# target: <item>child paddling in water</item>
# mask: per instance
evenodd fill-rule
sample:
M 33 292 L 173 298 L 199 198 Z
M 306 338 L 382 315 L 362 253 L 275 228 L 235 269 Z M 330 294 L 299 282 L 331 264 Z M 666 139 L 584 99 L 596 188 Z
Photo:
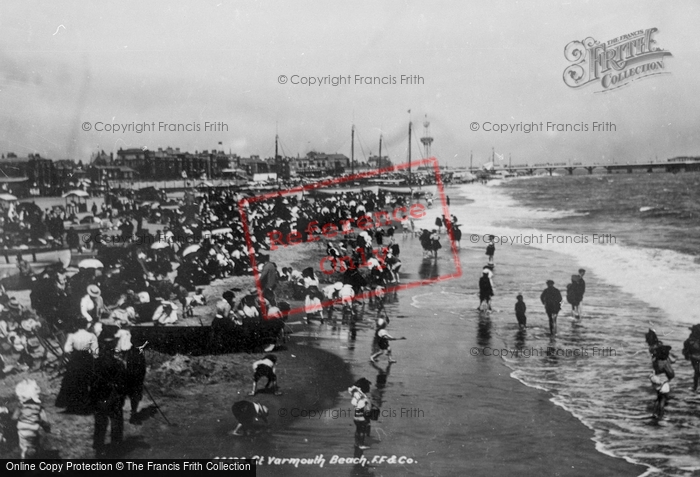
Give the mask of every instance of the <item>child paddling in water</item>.
M 376 333 L 377 345 L 379 350 L 373 354 L 370 358 L 370 362 L 376 363 L 376 359 L 382 355 L 386 352 L 388 358 L 390 363 L 396 363 L 396 360 L 392 358 L 392 353 L 389 341 L 398 340 L 402 340 L 406 339 L 405 337 L 395 338 L 390 335 L 385 328 L 380 328 Z

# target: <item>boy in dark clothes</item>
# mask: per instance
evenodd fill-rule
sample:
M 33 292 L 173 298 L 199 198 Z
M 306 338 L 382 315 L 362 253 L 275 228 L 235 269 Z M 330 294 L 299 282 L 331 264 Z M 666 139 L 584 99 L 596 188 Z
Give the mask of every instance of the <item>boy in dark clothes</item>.
M 517 301 L 515 305 L 515 310 L 516 318 L 521 329 L 526 329 L 526 305 L 523 300 L 523 296 L 519 293 L 516 297 Z

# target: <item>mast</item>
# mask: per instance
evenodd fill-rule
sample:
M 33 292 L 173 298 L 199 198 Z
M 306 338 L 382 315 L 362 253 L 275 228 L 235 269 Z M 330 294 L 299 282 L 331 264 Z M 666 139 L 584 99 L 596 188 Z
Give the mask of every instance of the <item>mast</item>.
M 409 178 L 409 182 L 410 184 L 411 176 L 411 138 L 412 122 L 409 121 L 408 132 L 408 164 Z
M 281 167 L 278 155 L 278 134 L 276 134 L 275 139 L 275 157 L 274 161 L 276 172 L 277 170 L 276 182 L 279 182 L 279 177 L 281 174 Z
M 382 134 L 380 134 L 379 143 L 379 154 L 378 165 L 378 169 L 381 169 L 382 155 L 382 138 L 383 138 Z
M 351 133 L 351 172 L 353 176 L 354 174 L 354 133 L 355 129 L 353 123 Z

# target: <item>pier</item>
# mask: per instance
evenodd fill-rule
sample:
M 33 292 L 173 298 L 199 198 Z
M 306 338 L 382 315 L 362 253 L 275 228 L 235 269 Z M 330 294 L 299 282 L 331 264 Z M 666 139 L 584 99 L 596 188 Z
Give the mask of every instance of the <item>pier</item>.
M 524 172 L 529 175 L 534 175 L 537 170 L 546 170 L 551 176 L 554 171 L 561 170 L 567 171 L 569 175 L 573 175 L 575 169 L 585 169 L 589 174 L 593 174 L 594 170 L 599 169 L 604 169 L 608 174 L 617 173 L 633 173 L 640 170 L 648 173 L 657 172 L 668 172 L 672 173 L 698 171 L 700 170 L 700 161 L 694 160 L 688 161 L 653 162 L 641 163 L 609 164 L 599 164 L 589 165 L 577 164 L 571 165 L 564 163 L 547 163 L 531 165 L 511 166 L 498 167 L 493 169 L 494 172 L 503 171 L 515 174 L 519 172 Z M 473 166 L 467 169 L 473 173 L 484 170 Z

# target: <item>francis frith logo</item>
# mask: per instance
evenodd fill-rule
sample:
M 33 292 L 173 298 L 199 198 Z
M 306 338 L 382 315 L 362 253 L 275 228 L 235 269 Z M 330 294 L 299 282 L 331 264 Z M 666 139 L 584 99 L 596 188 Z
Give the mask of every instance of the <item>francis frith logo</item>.
M 600 89 L 596 93 L 610 91 L 626 85 L 641 78 L 667 73 L 664 58 L 672 54 L 657 46 L 655 36 L 658 28 L 650 28 L 619 36 L 606 42 L 601 42 L 589 37 L 581 41 L 573 41 L 566 45 L 564 52 L 565 59 L 571 63 L 565 70 L 563 77 L 565 84 L 573 89 L 593 84 L 598 84 Z

